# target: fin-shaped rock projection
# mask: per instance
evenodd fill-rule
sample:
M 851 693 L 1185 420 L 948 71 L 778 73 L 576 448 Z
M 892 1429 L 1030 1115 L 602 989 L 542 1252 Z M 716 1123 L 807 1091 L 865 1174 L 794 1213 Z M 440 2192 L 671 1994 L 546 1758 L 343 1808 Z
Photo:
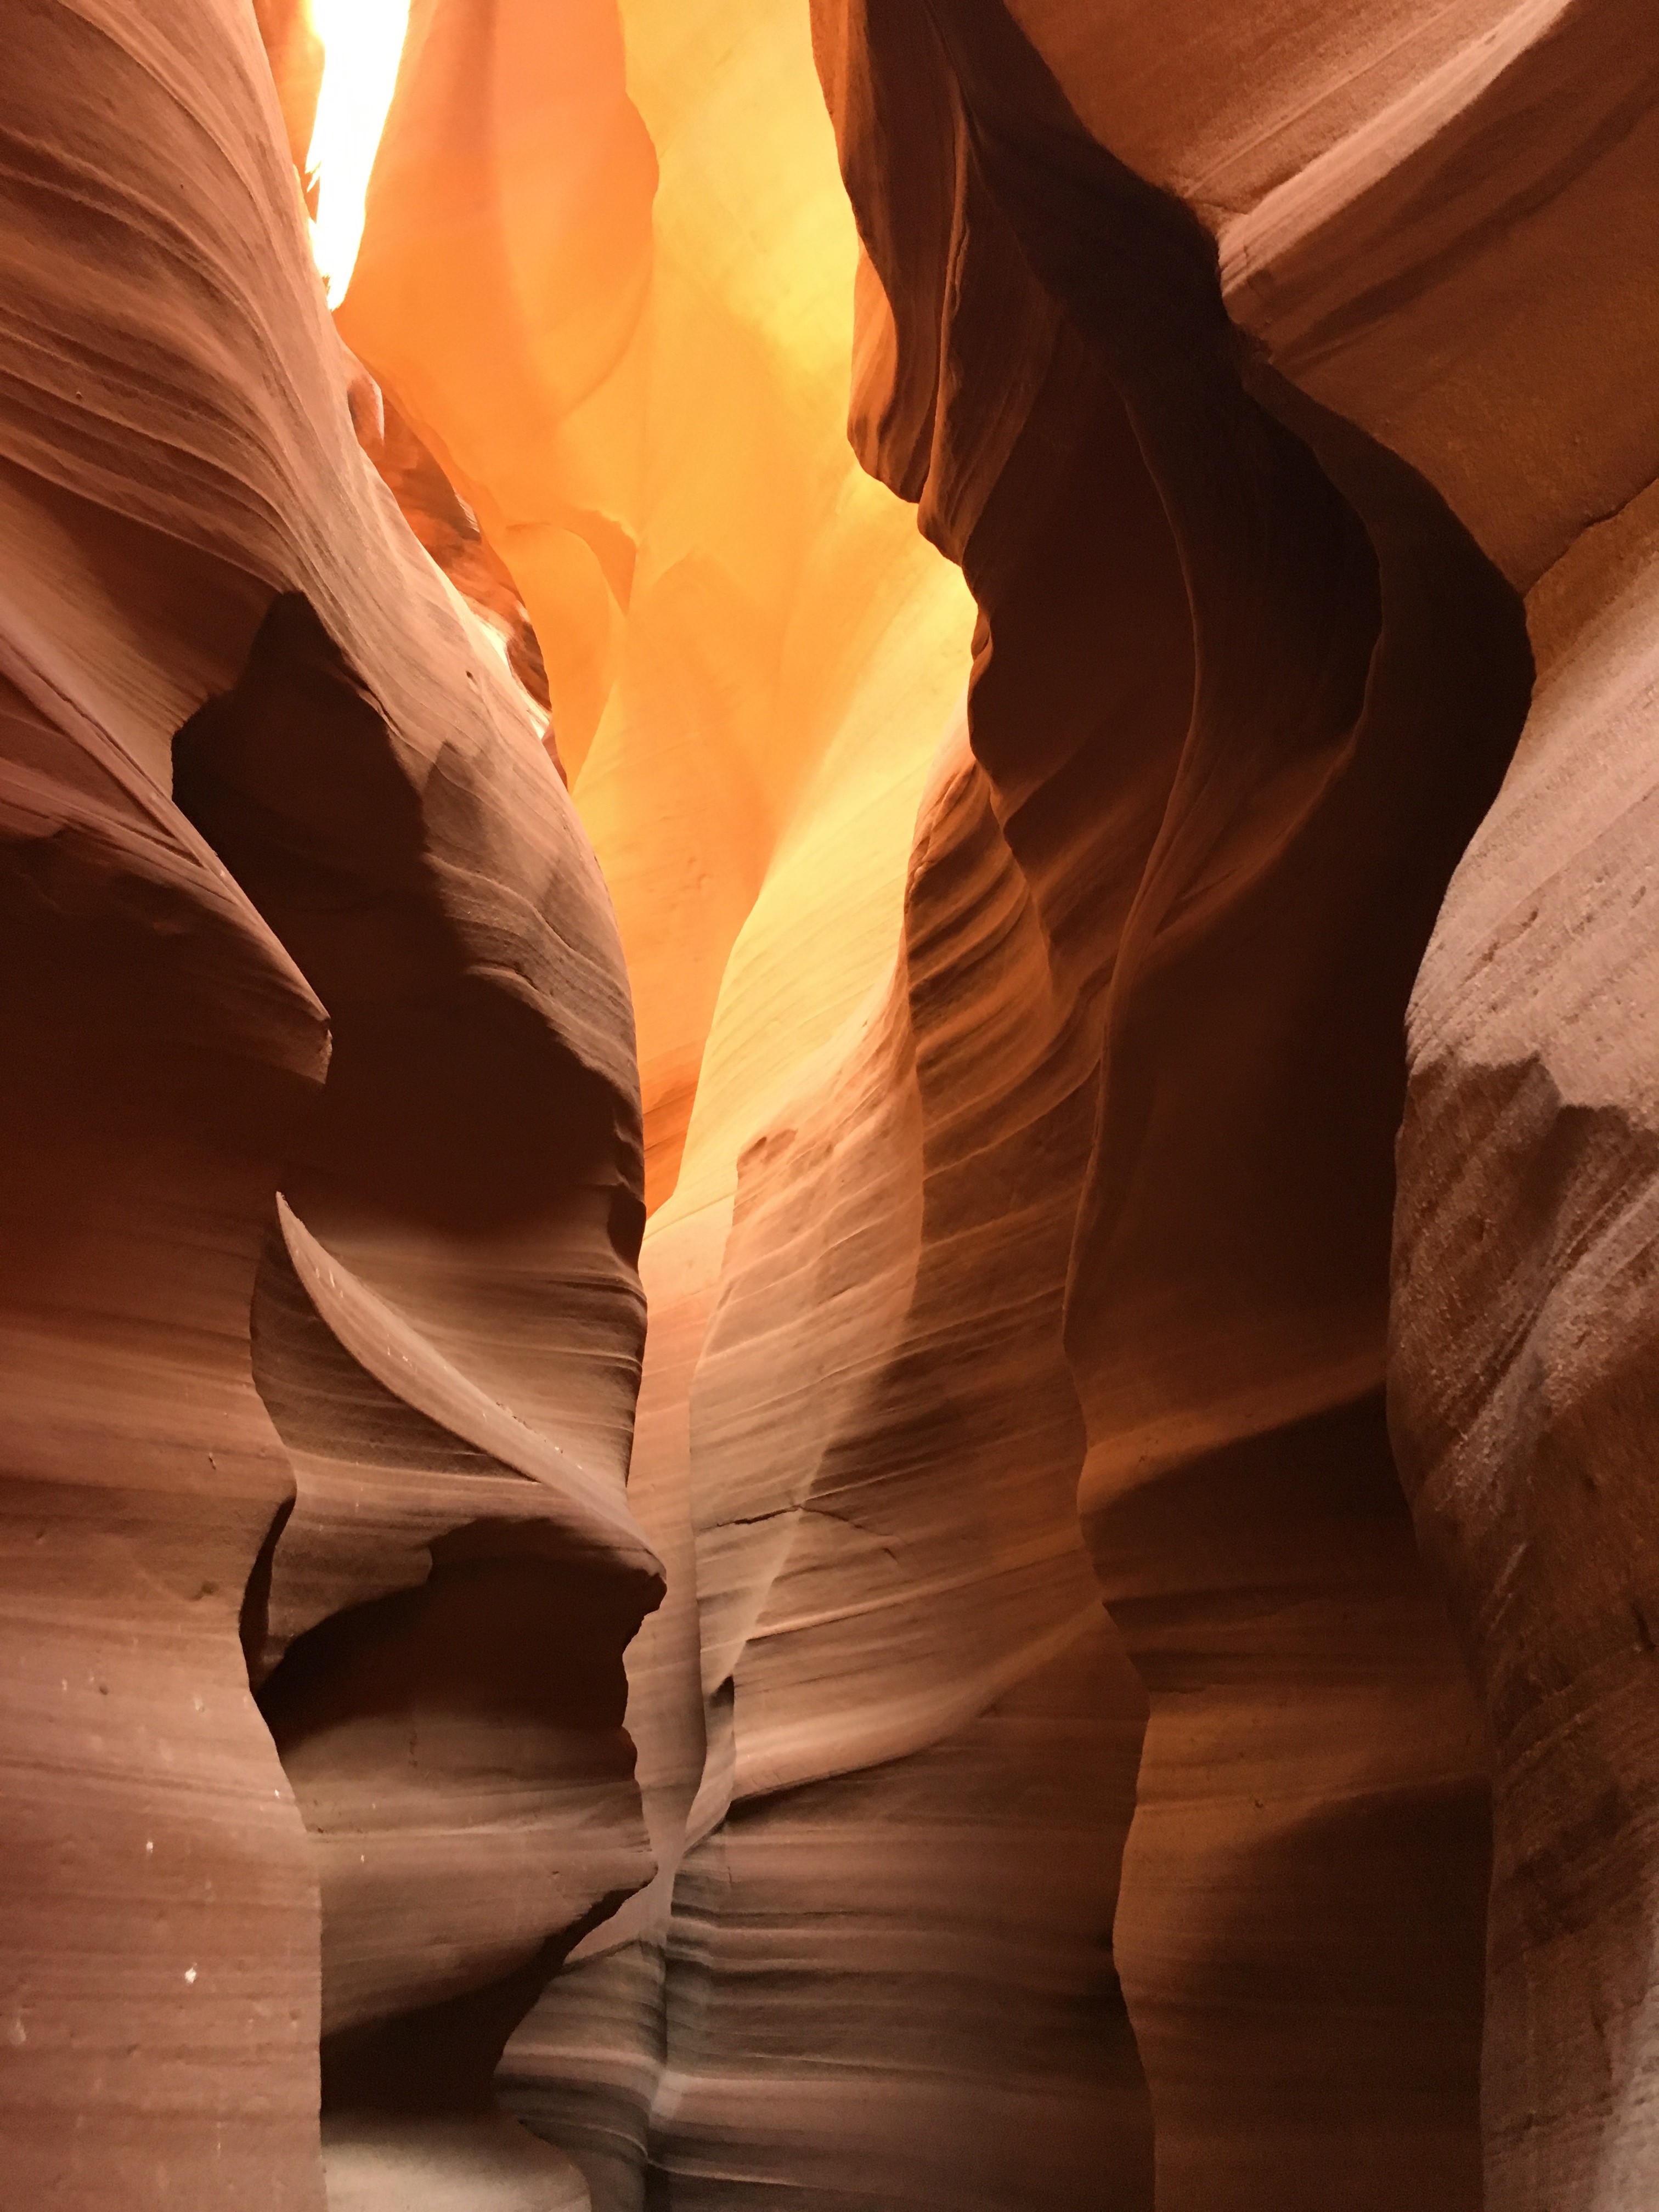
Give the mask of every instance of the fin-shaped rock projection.
M 1659 88 L 1646 0 L 1291 0 L 1229 11 L 1185 0 L 21 0 L 0 81 L 0 881 L 8 1064 L 0 1309 L 0 2199 L 152 2212 L 1645 2212 L 1659 2192 L 1652 1966 L 1659 1553 L 1650 1528 L 1656 1067 L 1649 772 L 1659 685 Z M 318 276 L 349 59 L 392 90 L 352 268 Z

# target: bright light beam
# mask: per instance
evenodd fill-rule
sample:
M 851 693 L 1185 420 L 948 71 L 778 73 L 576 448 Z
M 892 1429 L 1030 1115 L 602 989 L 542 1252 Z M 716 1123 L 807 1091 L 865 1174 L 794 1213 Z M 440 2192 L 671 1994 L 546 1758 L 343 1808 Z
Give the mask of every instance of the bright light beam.
M 410 0 L 310 0 L 313 26 L 325 47 L 324 71 L 307 164 L 307 176 L 317 179 L 318 211 L 312 229 L 313 255 L 325 280 L 329 307 L 337 307 L 349 285 L 361 243 L 368 186 L 392 94 L 407 28 Z

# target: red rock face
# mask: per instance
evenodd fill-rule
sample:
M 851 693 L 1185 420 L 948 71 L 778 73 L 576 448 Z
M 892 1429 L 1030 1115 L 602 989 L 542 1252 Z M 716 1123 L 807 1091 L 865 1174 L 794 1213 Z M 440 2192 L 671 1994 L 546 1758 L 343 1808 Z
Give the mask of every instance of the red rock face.
M 1115 0 L 421 2 L 412 14 L 337 337 L 308 254 L 301 187 L 326 58 L 306 4 L 28 0 L 0 85 L 0 899 L 6 918 L 0 1614 L 4 2200 L 377 2212 L 938 2208 L 1112 2212 L 1640 2212 L 1653 2194 L 1649 1672 L 1659 1610 L 1644 1522 L 1651 1096 L 1644 831 L 1655 690 L 1655 75 L 1638 0 L 1137 9 Z

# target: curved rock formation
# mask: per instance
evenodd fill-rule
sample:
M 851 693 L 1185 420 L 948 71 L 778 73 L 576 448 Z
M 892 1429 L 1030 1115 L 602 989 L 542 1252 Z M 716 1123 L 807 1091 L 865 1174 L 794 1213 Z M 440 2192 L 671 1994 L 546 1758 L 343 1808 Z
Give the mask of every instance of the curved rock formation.
M 984 777 L 963 750 L 948 750 L 923 808 L 899 972 L 842 1066 L 771 1125 L 744 1156 L 719 1297 L 691 1390 L 691 1479 L 710 1753 L 693 1832 L 722 1823 L 688 1861 L 678 1886 L 661 2161 L 675 2177 L 713 2174 L 754 2196 L 782 2172 L 822 2200 L 1066 2204 L 1092 2182 L 1111 2203 L 1139 2202 L 1149 2148 L 1144 2096 L 1109 1960 L 1119 1843 L 1129 1808 L 1141 1701 L 1099 1610 L 1073 1508 L 1081 1435 L 1059 1339 L 1073 1182 L 1053 1170 L 1083 1158 L 1093 1091 L 1075 1032 L 1055 1016 L 1036 915 L 995 826 Z M 764 2057 L 737 2068 L 764 2006 Z M 793 2001 L 767 2000 L 781 1976 Z
M 1154 1697 L 1119 1937 L 1158 2126 L 1160 2201 L 1325 2203 L 1332 2187 L 1474 2202 L 1486 1821 L 1483 1745 L 1436 1602 L 1421 1581 L 1383 1433 L 1380 1391 L 1399 1015 L 1440 884 L 1496 781 L 1526 699 L 1527 656 L 1512 602 L 1432 494 L 1378 452 L 1257 373 L 1285 428 L 1238 387 L 1210 248 L 1086 141 L 1018 39 L 945 53 L 922 15 L 877 25 L 821 21 L 818 44 L 869 257 L 854 425 L 864 453 L 965 563 L 982 609 L 973 715 L 981 824 L 1030 935 L 1024 969 L 945 856 L 959 844 L 929 801 L 913 858 L 907 934 L 921 928 L 936 875 L 999 947 L 903 1019 L 872 1006 L 781 1122 L 738 1103 L 781 988 L 760 948 L 787 922 L 758 902 L 732 966 L 678 1197 L 651 1231 L 658 1252 L 687 1240 L 700 1176 L 751 1133 L 684 1439 L 696 1549 L 710 1759 L 692 1832 L 738 1806 L 681 1875 L 664 2006 L 642 1958 L 599 1960 L 555 1990 L 514 2046 L 514 2094 L 573 2141 L 599 2185 L 631 2204 L 651 2164 L 678 2195 L 747 2201 L 787 2184 L 824 2201 L 1072 2202 L 1091 2188 L 1145 2202 L 1144 2127 L 1127 2050 L 1115 2127 L 1042 2130 L 1048 2167 L 942 2124 L 919 2081 L 973 2082 L 972 2109 L 998 2110 L 993 2045 L 956 2036 L 918 1992 L 898 2045 L 879 1995 L 810 1934 L 829 1868 L 868 1867 L 841 1906 L 869 1927 L 885 1840 L 871 1784 L 836 1785 L 837 1767 L 909 1754 L 918 1769 L 973 1759 L 955 1710 L 908 1684 L 917 1665 L 998 1713 L 997 1609 L 968 1599 L 969 1644 L 951 1650 L 951 1607 L 1018 1553 L 962 1492 L 959 1446 L 935 1540 L 956 1549 L 957 1576 L 922 1571 L 923 1532 L 904 1534 L 957 1393 L 922 1417 L 905 1398 L 962 1359 L 1021 1415 L 996 1486 L 1035 1504 L 1051 1463 L 1059 1527 L 1069 1522 L 1071 1407 L 1054 1337 L 1042 1385 L 1030 1327 L 1000 1382 L 985 1350 L 1012 1242 L 1058 1308 L 1070 1261 L 1072 1358 L 1096 1428 L 1084 1496 L 1098 1566 Z M 888 1125 L 921 1048 L 917 1018 L 1038 1067 L 1069 1106 L 1022 1171 L 1001 1162 L 969 1057 L 932 1108 L 961 1124 L 962 1165 L 928 1178 L 929 1139 Z M 1136 1700 L 1108 1667 L 1095 1705 L 1127 1785 Z M 1129 265 L 1115 299 L 1079 288 L 1073 233 Z M 1059 1242 L 1044 1264 L 1009 1177 L 1048 1210 Z M 1073 175 L 1070 198 L 1030 204 L 1030 168 Z M 834 2030 L 783 2003 L 786 1959 Z M 919 1962 L 963 1942 L 944 1920 L 916 1928 Z M 1127 1183 L 1143 1209 L 1127 1252 L 1112 1249 Z M 972 1925 L 975 1873 L 964 1850 L 950 1888 Z M 1063 1633 L 1064 1604 L 1034 1591 L 1029 1620 Z M 1102 1032 L 1111 1036 L 1105 1107 L 1091 1142 Z M 977 1212 L 989 1272 L 961 1271 Z M 1170 1071 L 1148 1106 L 1135 1054 Z M 890 2123 L 872 2084 L 912 2082 Z M 1084 1936 L 1089 1904 L 1075 1887 L 1062 1925 Z M 1033 1041 L 1000 1035 L 1010 996 Z M 1072 1237 L 1092 1151 L 1096 1194 Z M 1042 1678 L 1015 1629 L 1013 1668 Z
M 627 988 L 608 900 L 528 702 L 360 453 L 252 21 L 209 0 L 167 12 L 42 3 L 15 27 L 5 93 L 3 453 L 9 1035 L 21 1050 L 9 1115 L 7 1323 L 8 1678 L 8 1854 L 22 1936 L 9 2000 L 6 2183 L 19 2202 L 322 2205 L 365 2205 L 446 2206 L 489 2184 L 524 2212 L 584 2201 L 575 2169 L 490 2113 L 489 2073 L 505 2036 L 568 1945 L 652 1873 L 623 1719 L 623 1649 L 662 1583 L 623 1500 L 644 1314 L 637 1279 L 641 1150 Z
M 962 558 L 982 611 L 970 726 L 1045 944 L 1051 1027 L 1103 1071 L 1091 1149 L 1043 1160 L 1070 1258 L 1066 1340 L 1090 1432 L 1081 1503 L 1102 1582 L 1153 1697 L 1117 1936 L 1158 2129 L 1159 2202 L 1323 2203 L 1340 2170 L 1351 2200 L 1391 2203 L 1413 2186 L 1473 2202 L 1485 1832 L 1481 1744 L 1455 1655 L 1419 1571 L 1387 1451 L 1381 1404 L 1391 1134 L 1399 1104 L 1399 1016 L 1442 882 L 1495 785 L 1525 702 L 1527 653 L 1512 603 L 1443 507 L 1404 470 L 1258 372 L 1266 405 L 1241 389 L 1209 247 L 1199 230 L 1086 137 L 1019 33 L 994 9 L 820 15 L 818 46 L 870 263 L 854 428 L 867 462 L 922 504 L 923 526 Z M 754 1274 L 773 1372 L 787 1356 L 771 1257 L 740 1215 L 724 1261 L 726 1309 Z M 770 1580 L 754 1561 L 734 1576 L 717 1525 L 698 1549 L 708 1680 L 719 1680 L 723 1591 Z M 739 1443 L 693 1434 L 694 1517 L 730 1483 L 764 1516 Z M 861 1369 L 826 1352 L 817 1298 L 802 1333 L 802 1383 L 822 1407 L 826 1356 L 839 1384 Z M 978 978 L 957 980 L 953 1021 L 992 1037 L 995 1000 Z M 978 2202 L 1030 2202 L 1031 2176 L 999 2181 L 977 2161 Z M 974 1298 L 957 1285 L 947 1339 L 975 1344 Z M 715 1389 L 724 1346 L 717 1317 L 693 1391 Z M 988 1200 L 1006 1207 L 1003 1182 L 975 1147 Z M 744 1671 L 738 1671 L 736 1762 L 744 1772 Z M 757 1711 L 757 1780 L 775 1773 Z M 842 1715 L 855 1672 L 828 1667 Z
M 1559 134 L 1589 150 L 1552 170 L 1535 143 L 1463 192 L 1471 147 L 1510 147 L 1533 74 L 1587 11 L 1424 11 L 1389 33 L 1321 19 L 1321 38 L 1289 15 L 1254 39 L 1249 75 L 1227 40 L 1175 26 L 1155 56 L 1134 23 L 1074 10 L 819 11 L 817 44 L 864 245 L 854 437 L 866 460 L 964 564 L 981 607 L 975 747 L 1046 949 L 1048 999 L 1022 1006 L 1099 1125 L 1070 1163 L 1045 1150 L 1046 1204 L 1074 1216 L 1066 1340 L 1090 1427 L 1083 1504 L 1096 1565 L 1153 1696 L 1119 1939 L 1158 2120 L 1161 2200 L 1473 2199 L 1485 1854 L 1485 1745 L 1419 1566 L 1382 1432 L 1380 1390 L 1400 1008 L 1443 881 L 1493 787 L 1525 702 L 1528 653 L 1509 600 L 1425 483 L 1240 352 L 1221 312 L 1214 246 L 1146 180 L 1185 198 L 1219 237 L 1220 276 L 1233 308 L 1308 392 L 1334 401 L 1415 460 L 1521 582 L 1586 482 L 1539 487 L 1522 517 L 1490 452 L 1473 458 L 1460 392 L 1494 380 L 1467 303 L 1516 239 L 1548 267 L 1550 224 L 1600 161 L 1600 124 L 1574 110 Z M 812 1053 L 829 1033 L 789 1017 L 811 985 L 780 973 L 822 911 L 810 869 L 765 839 L 703 848 L 715 895 L 734 900 L 697 957 L 715 964 L 754 886 L 705 1054 L 708 1001 L 684 991 L 686 935 L 647 942 L 635 927 L 635 978 L 666 975 L 702 1058 L 681 1196 L 658 1218 L 665 1341 L 640 1493 L 689 1569 L 680 1514 L 691 1522 L 702 1619 L 698 1650 L 684 1595 L 637 1668 L 660 1853 L 676 1850 L 708 1746 L 664 1989 L 659 1901 L 617 1928 L 637 1941 L 592 1960 L 514 2046 L 517 2094 L 563 2125 L 586 2125 L 589 2172 L 630 2203 L 653 2162 L 678 2192 L 831 2186 L 813 2144 L 833 2144 L 836 2184 L 956 2198 L 1048 2185 L 946 2159 L 900 2182 L 890 2172 L 898 2136 L 817 2097 L 814 2033 L 781 2016 L 765 2057 L 748 2052 L 737 1993 L 800 1964 L 811 1908 L 790 1888 L 793 1821 L 819 1865 L 873 1868 L 882 1856 L 867 1793 L 838 1806 L 835 1773 L 958 1741 L 876 1622 L 917 1619 L 939 1683 L 988 1696 L 994 1607 L 957 1653 L 919 1567 L 908 1589 L 884 1528 L 921 1480 L 915 1431 L 944 1432 L 883 1394 L 983 1350 L 972 1278 L 932 1322 L 927 1285 L 954 1240 L 1003 1187 L 968 1138 L 957 1176 L 930 1179 L 908 957 L 896 1000 Z M 667 37 L 649 9 L 628 12 L 631 85 L 679 196 L 656 234 L 707 250 L 685 131 L 711 95 L 690 23 Z M 473 320 L 411 301 L 382 308 L 378 337 L 448 440 L 504 387 L 477 356 L 459 370 Z M 381 186 L 382 247 L 395 234 L 429 302 L 440 295 L 410 257 L 476 196 Z M 501 137 L 533 72 L 480 106 L 424 47 L 410 86 L 466 106 L 468 148 Z M 1439 316 L 1443 398 L 1410 416 L 1397 392 L 1402 332 Z M 880 1999 L 848 1995 L 830 2078 L 885 2071 Z M 673 652 L 625 606 L 627 651 L 658 686 L 629 726 L 664 728 L 679 714 L 659 687 Z M 621 803 L 640 866 L 678 850 L 616 785 L 578 784 L 606 849 L 606 806 Z M 999 987 L 953 974 L 954 1021 L 994 1036 Z M 659 360 L 706 405 L 709 360 L 660 328 Z M 1607 419 L 1608 468 L 1640 449 L 1644 417 L 1629 404 Z M 906 932 L 925 907 L 937 834 L 924 809 Z M 480 476 L 519 489 L 536 475 L 521 438 Z M 811 790 L 819 854 L 849 854 L 822 788 Z M 974 1591 L 1002 1555 L 981 1528 L 969 1546 Z M 1350 297 L 1385 222 L 1390 271 Z M 622 94 L 609 34 L 595 15 L 611 114 Z M 806 966 L 870 976 L 863 949 Z M 617 220 L 589 166 L 590 222 Z M 1128 2133 L 1106 2155 L 1132 2193 Z M 709 1703 L 702 1728 L 687 1701 L 698 1664 Z M 721 757 L 720 720 L 690 758 Z M 600 376 L 613 419 L 626 375 Z

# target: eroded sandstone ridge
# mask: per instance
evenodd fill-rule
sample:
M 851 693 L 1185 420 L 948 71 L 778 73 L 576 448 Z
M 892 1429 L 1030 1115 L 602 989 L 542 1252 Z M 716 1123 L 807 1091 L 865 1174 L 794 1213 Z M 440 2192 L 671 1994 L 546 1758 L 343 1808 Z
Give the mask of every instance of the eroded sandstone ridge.
M 987 2212 L 1644 2212 L 1653 2194 L 1653 1655 L 1650 791 L 1659 613 L 1659 84 L 1646 0 L 1281 0 L 1252 9 L 991 0 L 414 0 L 337 338 L 307 255 L 302 203 L 326 52 L 306 0 L 22 0 L 5 85 L 0 409 L 9 1006 L 4 1812 L 21 1939 L 0 2015 L 8 2181 L 29 2202 L 403 2210 L 987 2207 Z

